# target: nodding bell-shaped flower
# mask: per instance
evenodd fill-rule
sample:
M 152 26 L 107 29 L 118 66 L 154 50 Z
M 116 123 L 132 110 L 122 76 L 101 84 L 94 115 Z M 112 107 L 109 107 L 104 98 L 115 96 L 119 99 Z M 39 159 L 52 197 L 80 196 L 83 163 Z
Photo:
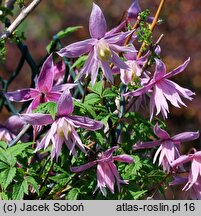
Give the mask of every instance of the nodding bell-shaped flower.
M 114 193 L 114 188 L 115 180 L 120 191 L 120 185 L 121 183 L 126 184 L 129 182 L 125 180 L 121 180 L 116 166 L 114 163 L 114 161 L 124 162 L 129 164 L 134 162 L 134 159 L 130 156 L 124 154 L 122 155 L 114 156 L 112 155 L 114 151 L 118 149 L 118 146 L 115 146 L 111 148 L 105 151 L 106 152 L 99 153 L 97 160 L 88 163 L 77 167 L 71 167 L 71 171 L 74 172 L 81 172 L 94 166 L 95 165 L 97 165 L 97 185 L 94 192 L 99 188 L 103 195 L 106 196 L 107 194 L 106 187 L 108 187 L 111 192 Z
M 164 171 L 169 172 L 172 165 L 173 161 L 180 157 L 180 143 L 185 142 L 197 139 L 199 136 L 199 132 L 186 132 L 178 134 L 172 137 L 164 130 L 159 127 L 157 123 L 154 128 L 154 132 L 157 137 L 159 137 L 159 140 L 144 142 L 137 142 L 133 147 L 134 150 L 149 148 L 152 148 L 156 146 L 160 146 L 159 147 L 155 154 L 153 161 L 155 163 L 156 160 L 159 155 L 159 165 L 163 164 L 162 165 Z M 179 167 L 182 168 L 183 170 L 183 167 Z
M 75 149 L 75 145 L 82 150 L 85 154 L 86 153 L 85 149 L 79 136 L 76 131 L 76 128 L 83 128 L 94 131 L 102 128 L 102 123 L 83 116 L 76 116 L 72 115 L 73 110 L 74 110 L 72 97 L 68 89 L 61 95 L 58 101 L 58 107 L 56 116 L 55 121 L 50 114 L 42 114 L 38 113 L 30 114 L 29 113 L 21 115 L 21 118 L 28 123 L 34 126 L 38 126 L 47 125 L 51 124 L 51 128 L 38 144 L 36 150 L 37 151 L 41 149 L 45 148 L 52 143 L 52 149 L 51 156 L 52 160 L 55 156 L 57 160 L 63 144 L 64 142 L 70 151 L 76 158 L 77 154 Z

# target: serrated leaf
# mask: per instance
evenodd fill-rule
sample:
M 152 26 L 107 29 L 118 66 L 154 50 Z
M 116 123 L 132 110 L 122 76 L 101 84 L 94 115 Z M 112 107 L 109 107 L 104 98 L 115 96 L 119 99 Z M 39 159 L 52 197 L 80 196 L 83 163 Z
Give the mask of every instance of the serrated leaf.
M 0 170 L 5 169 L 9 167 L 6 163 L 0 161 Z
M 66 181 L 67 183 L 70 179 L 72 177 L 65 173 L 61 173 L 63 174 L 58 174 L 54 176 L 48 178 L 50 179 L 57 183 L 58 184 L 63 184 L 61 185 L 66 184 Z
M 27 179 L 26 180 L 29 185 L 31 185 L 38 195 L 39 195 L 39 185 L 38 184 L 33 177 L 29 176 L 25 178 Z
M 74 105 L 84 109 L 85 111 L 86 112 L 91 115 L 94 119 L 96 118 L 96 114 L 94 110 L 94 106 L 90 105 L 86 103 L 82 103 L 77 101 L 74 101 Z
M 0 161 L 1 161 L 7 164 L 11 167 L 15 165 L 16 163 L 16 159 L 13 155 L 8 152 L 8 149 L 4 150 L 5 149 L 0 149 Z
M 84 64 L 88 57 L 87 55 L 82 55 L 84 56 L 79 57 L 74 63 L 71 67 L 71 69 L 76 68 L 74 67 L 78 68 L 81 68 Z
M 6 149 L 8 146 L 6 142 L 2 141 L 0 141 L 0 148 Z
M 33 109 L 33 113 L 38 113 L 49 114 L 51 115 L 53 119 L 55 119 L 57 112 L 57 103 L 53 102 L 47 102 L 42 104 L 40 104 L 34 111 Z
M 70 190 L 67 196 L 67 199 L 70 200 L 76 200 L 78 198 L 80 191 L 80 189 L 78 188 L 74 188 Z
M 3 189 L 5 190 L 12 181 L 15 176 L 16 172 L 16 168 L 14 167 L 10 167 L 12 168 L 9 168 L 0 173 L 0 181 Z
M 109 98 L 113 97 L 117 97 L 118 95 L 118 94 L 114 92 L 110 89 L 105 89 L 103 93 L 103 97 Z
M 89 83 L 88 89 L 93 92 L 99 95 L 101 95 L 102 91 L 102 81 L 99 81 L 95 83 L 93 87 L 90 82 L 90 85 Z
M 13 188 L 12 199 L 15 200 L 19 200 L 23 199 L 24 195 L 24 194 L 28 194 L 28 185 L 26 180 L 23 180 L 25 181 L 15 184 Z
M 31 142 L 27 143 L 19 143 L 16 145 L 8 148 L 7 151 L 8 153 L 15 157 L 20 154 L 28 147 L 33 144 L 34 144 L 34 142 Z
M 1 192 L 0 195 L 0 200 L 8 200 L 9 199 L 7 194 L 5 192 Z
M 94 93 L 90 93 L 92 94 L 88 94 L 85 98 L 85 103 L 93 105 L 99 102 L 100 100 L 100 96 Z

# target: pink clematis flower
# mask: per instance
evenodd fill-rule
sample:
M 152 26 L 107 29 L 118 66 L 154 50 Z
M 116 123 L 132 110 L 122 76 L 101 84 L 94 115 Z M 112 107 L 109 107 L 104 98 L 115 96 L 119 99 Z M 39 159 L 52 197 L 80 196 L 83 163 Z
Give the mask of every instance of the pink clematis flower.
M 153 117 L 155 106 L 157 111 L 156 115 L 157 115 L 161 112 L 164 118 L 167 118 L 167 114 L 169 111 L 167 100 L 174 106 L 180 108 L 180 104 L 186 106 L 182 101 L 180 96 L 181 96 L 189 100 L 193 100 L 191 96 L 196 94 L 189 90 L 190 89 L 183 88 L 174 82 L 169 80 L 169 78 L 176 75 L 180 73 L 185 69 L 188 64 L 190 60 L 190 58 L 181 65 L 172 71 L 166 74 L 166 69 L 165 65 L 161 60 L 157 59 L 155 59 L 156 63 L 156 69 L 153 78 L 144 86 L 143 87 L 131 92 L 124 94 L 124 96 L 139 96 L 143 94 L 147 93 L 151 91 L 152 92 L 150 102 L 150 119 L 154 118 Z
M 128 163 L 133 163 L 134 161 L 132 157 L 125 154 L 116 156 L 112 156 L 113 152 L 117 149 L 118 149 L 118 146 L 114 146 L 106 151 L 98 154 L 98 159 L 96 160 L 88 163 L 77 167 L 71 167 L 71 171 L 74 172 L 81 172 L 92 167 L 92 166 L 97 165 L 97 185 L 94 192 L 99 188 L 103 195 L 106 196 L 107 194 L 106 189 L 104 188 L 108 187 L 112 193 L 114 193 L 114 189 L 115 179 L 116 179 L 118 190 L 120 190 L 120 185 L 121 183 L 126 184 L 129 182 L 125 180 L 121 180 L 116 166 L 113 161 L 118 161 Z
M 193 187 L 188 188 L 188 189 L 183 188 L 183 190 L 185 189 L 185 194 L 184 198 L 186 199 L 201 200 L 201 176 L 199 177 L 198 177 L 197 181 L 191 186 Z M 174 179 L 170 183 L 171 186 L 174 186 L 182 184 L 186 184 L 188 182 L 188 178 L 179 176 L 173 176 Z
M 169 172 L 173 161 L 180 157 L 180 153 L 179 148 L 180 150 L 180 144 L 183 142 L 191 141 L 197 139 L 199 136 L 199 132 L 184 132 L 176 135 L 172 137 L 164 130 L 159 127 L 157 123 L 154 128 L 154 132 L 156 136 L 160 138 L 160 139 L 155 141 L 141 142 L 136 143 L 133 147 L 134 150 L 142 149 L 147 148 L 152 148 L 156 146 L 160 146 L 156 152 L 153 161 L 153 163 L 155 163 L 158 156 L 160 153 L 159 160 L 159 165 L 163 164 L 162 165 L 165 172 Z
M 55 121 L 52 119 L 51 115 L 47 114 L 39 114 L 41 113 L 29 114 L 29 113 L 21 115 L 21 118 L 28 123 L 34 126 L 39 126 L 52 124 L 50 129 L 37 146 L 36 151 L 41 150 L 39 149 L 46 148 L 52 141 L 52 149 L 51 156 L 52 160 L 55 156 L 57 160 L 60 153 L 63 144 L 64 142 L 72 154 L 76 157 L 77 155 L 75 148 L 75 144 L 79 148 L 85 153 L 86 153 L 85 149 L 80 138 L 75 129 L 76 128 L 84 128 L 88 130 L 94 130 L 92 131 L 98 130 L 102 128 L 102 123 L 83 116 L 73 116 L 72 113 L 74 108 L 73 105 L 73 101 L 69 90 L 66 90 L 60 97 L 58 101 L 58 105 L 57 112 Z
M 198 180 L 201 176 L 201 151 L 198 151 L 193 154 L 185 155 L 180 156 L 179 158 L 172 162 L 171 166 L 174 168 L 175 168 L 180 165 L 188 162 L 191 161 L 191 168 L 189 173 L 188 180 L 187 184 L 184 186 L 183 190 L 187 190 L 193 186 Z
M 60 92 L 66 89 L 67 88 L 72 88 L 76 85 L 74 84 L 65 84 L 61 85 L 53 86 L 53 84 L 55 73 L 59 73 L 57 72 L 59 71 L 55 72 L 56 68 L 53 63 L 52 55 L 50 55 L 46 60 L 43 65 L 40 73 L 36 82 L 36 88 L 31 88 L 23 89 L 12 92 L 7 92 L 6 95 L 11 101 L 22 102 L 33 100 L 29 106 L 27 110 L 27 112 L 31 112 L 33 110 L 40 104 L 45 102 L 52 101 L 57 102 L 61 94 Z
M 109 81 L 113 82 L 112 71 L 110 67 L 110 63 L 112 63 L 118 67 L 124 69 L 128 69 L 128 66 L 120 58 L 117 54 L 117 52 L 123 52 L 132 51 L 132 48 L 118 45 L 123 41 L 125 41 L 126 37 L 130 34 L 130 32 L 120 33 L 115 33 L 118 31 L 119 27 L 117 29 L 113 29 L 110 33 L 106 33 L 106 29 L 107 27 L 105 18 L 101 10 L 97 5 L 93 3 L 93 6 L 89 22 L 89 28 L 90 34 L 92 38 L 82 41 L 74 43 L 60 50 L 58 53 L 61 57 L 67 56 L 65 57 L 73 58 L 78 57 L 86 53 L 89 53 L 89 56 L 78 76 L 79 80 L 84 74 L 87 76 L 91 73 L 92 86 L 95 83 L 99 68 L 101 68 L 105 76 Z

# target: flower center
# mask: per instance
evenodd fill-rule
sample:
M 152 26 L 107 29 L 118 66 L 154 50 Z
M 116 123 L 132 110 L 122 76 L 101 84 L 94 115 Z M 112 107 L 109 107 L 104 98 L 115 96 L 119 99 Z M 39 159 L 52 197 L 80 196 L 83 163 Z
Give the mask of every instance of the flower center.
M 101 61 L 105 61 L 109 60 L 112 56 L 112 54 L 109 47 L 108 43 L 103 40 L 100 40 L 98 43 L 97 47 L 97 51 L 98 57 Z
M 67 137 L 71 135 L 72 133 L 72 128 L 70 124 L 69 124 L 65 121 L 64 121 L 59 125 L 58 125 L 57 129 L 57 133 L 60 138 L 64 138 L 65 137 L 64 133 L 67 134 Z

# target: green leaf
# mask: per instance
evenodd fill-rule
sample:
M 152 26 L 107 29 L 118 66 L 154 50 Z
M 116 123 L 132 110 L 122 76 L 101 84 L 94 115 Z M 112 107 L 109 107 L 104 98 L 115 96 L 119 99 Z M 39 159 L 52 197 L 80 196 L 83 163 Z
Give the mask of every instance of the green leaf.
M 7 169 L 0 173 L 0 182 L 2 186 L 3 189 L 5 190 L 12 181 L 15 176 L 16 172 L 16 168 L 14 167 L 10 167 L 12 168 L 7 168 Z
M 57 112 L 57 103 L 53 102 L 47 102 L 42 104 L 40 104 L 34 111 L 33 109 L 33 113 L 38 113 L 49 114 L 51 115 L 53 119 L 55 119 Z
M 139 157 L 135 155 L 136 156 L 133 156 L 134 159 L 134 163 L 133 163 L 128 166 L 126 166 L 125 173 L 123 177 L 126 179 L 126 178 L 129 179 L 131 178 L 138 173 L 138 172 L 142 167 L 143 166 L 141 160 L 140 162 L 140 158 Z
M 31 142 L 27 143 L 18 143 L 18 144 L 7 149 L 7 152 L 13 156 L 15 157 L 20 154 L 28 147 L 33 144 L 34 144 L 34 142 Z
M 119 95 L 110 89 L 105 89 L 103 93 L 103 97 L 109 98 L 116 97 Z
M 92 94 L 88 94 L 85 98 L 85 103 L 93 105 L 99 102 L 100 100 L 100 96 L 94 93 L 90 93 Z
M 9 200 L 8 196 L 5 192 L 1 192 L 0 195 L 0 200 Z
M 80 191 L 80 189 L 78 188 L 74 188 L 70 190 L 67 196 L 67 199 L 70 200 L 76 200 L 78 198 Z
M 33 177 L 29 176 L 25 178 L 27 179 L 26 180 L 28 184 L 32 186 L 38 195 L 39 195 L 39 185 L 38 184 Z
M 15 200 L 19 200 L 23 199 L 24 195 L 24 194 L 28 194 L 28 185 L 26 180 L 23 180 L 25 181 L 15 184 L 13 188 L 12 199 Z
M 84 64 L 88 57 L 87 55 L 82 55 L 84 56 L 79 57 L 74 63 L 71 67 L 71 69 L 76 68 L 74 67 L 78 68 L 81 68 Z
M 16 159 L 13 155 L 9 153 L 8 149 L 4 150 L 5 149 L 0 149 L 0 161 L 1 161 L 7 164 L 11 167 L 15 165 L 16 163 Z
M 58 174 L 52 177 L 49 177 L 49 179 L 50 179 L 57 183 L 58 184 L 60 184 L 65 185 L 67 181 L 68 182 L 70 180 L 71 176 L 70 176 L 66 173 L 61 173 L 63 174 Z
M 8 146 L 6 142 L 2 141 L 0 141 L 0 148 L 6 149 Z
M 94 110 L 94 106 L 90 105 L 86 103 L 82 103 L 77 101 L 74 101 L 74 106 L 80 107 L 80 108 L 84 109 L 84 113 L 88 113 L 89 114 L 95 119 L 96 118 L 96 114 Z
M 0 161 L 0 170 L 5 169 L 9 167 L 6 163 Z
M 143 191 L 132 192 L 134 191 L 129 191 L 131 194 L 134 200 L 138 200 L 139 199 L 144 195 L 146 194 L 147 190 L 141 190 Z
M 57 35 L 59 39 L 63 38 L 76 31 L 81 28 L 83 27 L 81 26 L 74 26 L 72 27 L 68 27 L 65 29 L 58 32 Z
M 99 81 L 95 83 L 93 87 L 90 82 L 90 85 L 89 83 L 88 89 L 95 93 L 99 95 L 101 95 L 102 91 L 102 81 Z

